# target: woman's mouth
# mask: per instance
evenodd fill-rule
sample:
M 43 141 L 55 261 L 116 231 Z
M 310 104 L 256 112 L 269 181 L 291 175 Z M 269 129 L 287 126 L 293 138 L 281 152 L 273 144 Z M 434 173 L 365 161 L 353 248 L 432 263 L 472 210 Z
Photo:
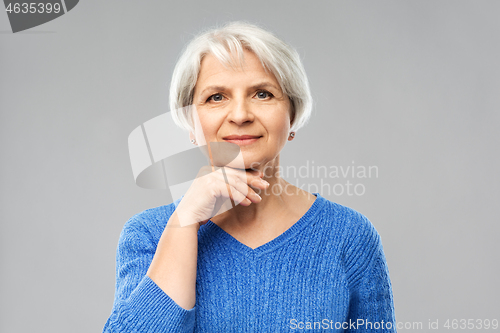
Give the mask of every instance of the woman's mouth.
M 248 145 L 252 144 L 262 137 L 261 136 L 249 135 L 231 135 L 223 138 L 224 141 L 233 143 L 241 146 L 244 145 Z

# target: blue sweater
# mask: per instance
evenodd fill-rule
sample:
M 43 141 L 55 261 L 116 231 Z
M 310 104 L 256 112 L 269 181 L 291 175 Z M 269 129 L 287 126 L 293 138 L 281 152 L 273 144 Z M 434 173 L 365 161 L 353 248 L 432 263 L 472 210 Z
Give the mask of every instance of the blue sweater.
M 116 286 L 113 310 L 104 328 L 104 332 L 208 332 L 212 333 L 233 332 L 292 332 L 301 331 L 316 332 L 396 332 L 392 290 L 385 258 L 379 234 L 368 219 L 354 210 L 332 202 L 315 193 L 317 199 L 303 217 L 277 238 L 255 249 L 245 246 L 211 221 L 200 227 L 198 234 L 198 257 L 195 307 L 190 310 L 183 309 L 156 285 L 146 274 L 165 226 L 179 201 L 168 205 L 150 209 L 132 217 L 124 226 L 117 249 Z

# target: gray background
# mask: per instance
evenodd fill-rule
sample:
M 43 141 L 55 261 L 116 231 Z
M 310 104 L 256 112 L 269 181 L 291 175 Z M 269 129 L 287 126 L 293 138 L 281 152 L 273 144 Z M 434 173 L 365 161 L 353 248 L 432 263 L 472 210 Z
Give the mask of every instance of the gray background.
M 100 332 L 111 310 L 114 290 L 115 251 L 121 228 L 128 218 L 142 210 L 171 202 L 165 191 L 141 189 L 134 184 L 126 142 L 130 132 L 142 123 L 168 110 L 168 88 L 174 65 L 183 45 L 200 29 L 231 20 L 246 20 L 265 26 L 299 50 L 309 77 L 315 102 L 312 120 L 282 152 L 282 164 L 298 167 L 307 163 L 328 166 L 378 166 L 379 177 L 350 180 L 365 185 L 365 195 L 323 195 L 329 199 L 365 213 L 381 234 L 391 274 L 398 322 L 422 322 L 425 332 L 429 320 L 438 320 L 441 328 L 446 319 L 499 319 L 499 179 L 500 160 L 498 153 L 500 109 L 500 1 L 247 1 L 147 2 L 87 0 L 79 3 L 72 11 L 55 20 L 22 33 L 11 34 L 6 12 L 0 13 L 0 137 L 1 217 L 0 332 Z M 299 182 L 319 184 L 320 179 L 310 177 Z M 331 184 L 351 179 L 324 179 Z

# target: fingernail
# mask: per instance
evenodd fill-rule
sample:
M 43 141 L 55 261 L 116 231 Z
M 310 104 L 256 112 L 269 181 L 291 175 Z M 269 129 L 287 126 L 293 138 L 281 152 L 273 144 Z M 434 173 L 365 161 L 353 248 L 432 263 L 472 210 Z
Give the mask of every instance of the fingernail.
M 271 185 L 266 181 L 262 179 L 260 179 L 261 183 L 262 183 L 267 186 Z

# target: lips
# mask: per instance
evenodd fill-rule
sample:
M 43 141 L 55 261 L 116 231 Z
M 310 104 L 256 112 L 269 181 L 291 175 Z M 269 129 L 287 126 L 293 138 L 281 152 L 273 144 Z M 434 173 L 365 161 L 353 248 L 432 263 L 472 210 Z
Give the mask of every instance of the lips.
M 262 136 L 248 135 L 231 135 L 223 138 L 225 141 L 233 143 L 241 146 L 244 145 L 248 145 L 252 144 L 258 140 Z
M 222 138 L 225 140 L 242 140 L 255 139 L 260 138 L 260 136 L 248 135 L 232 135 Z

